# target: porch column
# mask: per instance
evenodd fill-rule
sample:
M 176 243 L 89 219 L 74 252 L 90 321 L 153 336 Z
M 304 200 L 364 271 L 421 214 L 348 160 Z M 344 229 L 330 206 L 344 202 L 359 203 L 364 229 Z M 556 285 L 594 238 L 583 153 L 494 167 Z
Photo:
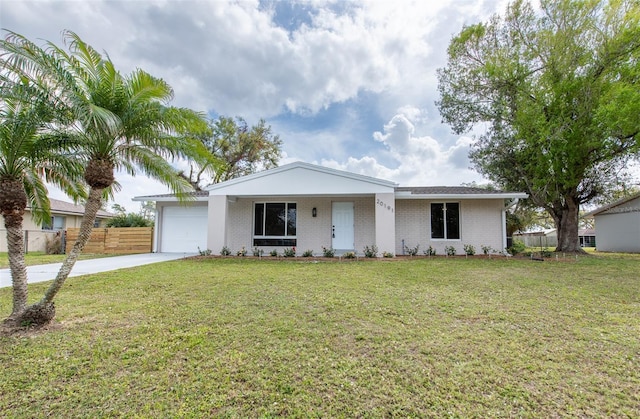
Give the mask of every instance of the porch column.
M 227 219 L 228 207 L 226 195 L 209 195 L 208 212 L 208 223 L 207 244 L 207 248 L 212 251 L 212 254 L 219 255 L 221 250 L 226 244 Z
M 395 197 L 394 193 L 379 193 L 375 195 L 375 239 L 379 254 L 380 256 L 384 252 L 392 253 L 395 254 Z

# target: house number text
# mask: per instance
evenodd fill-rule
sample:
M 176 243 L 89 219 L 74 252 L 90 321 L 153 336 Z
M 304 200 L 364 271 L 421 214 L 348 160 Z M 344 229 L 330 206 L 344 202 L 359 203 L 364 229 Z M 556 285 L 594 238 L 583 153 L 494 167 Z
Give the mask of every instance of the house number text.
M 376 202 L 376 204 L 392 212 L 394 212 L 394 208 L 390 205 L 389 205 L 383 201 L 379 199 L 377 199 Z

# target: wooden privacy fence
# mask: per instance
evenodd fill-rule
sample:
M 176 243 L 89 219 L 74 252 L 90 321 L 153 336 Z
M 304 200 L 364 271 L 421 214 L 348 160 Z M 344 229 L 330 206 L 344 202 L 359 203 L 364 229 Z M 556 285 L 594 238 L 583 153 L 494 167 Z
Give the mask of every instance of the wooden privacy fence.
M 83 249 L 83 253 L 110 254 L 124 254 L 147 253 L 152 252 L 153 227 L 128 227 L 126 228 L 95 228 L 93 229 L 89 240 Z M 68 228 L 66 232 L 66 253 L 70 252 L 79 234 L 79 228 Z

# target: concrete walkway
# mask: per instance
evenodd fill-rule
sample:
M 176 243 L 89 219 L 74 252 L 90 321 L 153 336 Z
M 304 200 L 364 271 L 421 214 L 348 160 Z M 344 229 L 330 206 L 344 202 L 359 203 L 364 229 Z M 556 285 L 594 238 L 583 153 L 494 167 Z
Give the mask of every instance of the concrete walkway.
M 161 262 L 180 259 L 194 255 L 196 254 L 176 253 L 149 253 L 147 254 L 140 254 L 119 256 L 82 260 L 76 262 L 69 276 L 72 277 L 103 272 Z M 52 263 L 54 264 L 36 265 L 27 267 L 28 284 L 39 282 L 49 281 L 55 278 L 62 263 Z M 8 287 L 12 285 L 10 268 L 0 269 L 0 288 L 4 287 Z

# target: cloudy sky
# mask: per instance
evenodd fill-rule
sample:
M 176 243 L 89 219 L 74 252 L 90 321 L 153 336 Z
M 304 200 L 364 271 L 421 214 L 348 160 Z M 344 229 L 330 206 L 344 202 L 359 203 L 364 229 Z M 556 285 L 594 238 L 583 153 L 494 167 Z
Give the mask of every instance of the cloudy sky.
M 263 117 L 283 141 L 283 164 L 299 160 L 391 180 L 406 186 L 448 185 L 484 181 L 479 174 L 469 169 L 468 152 L 471 138 L 452 135 L 450 127 L 443 124 L 434 102 L 438 98 L 436 69 L 445 65 L 448 40 L 465 25 L 486 20 L 491 14 L 504 12 L 507 0 L 398 0 L 378 1 L 298 0 L 294 1 L 254 0 L 241 1 L 111 0 L 60 1 L 1 0 L 0 5 L 0 26 L 35 40 L 40 39 L 62 44 L 61 30 L 70 29 L 95 48 L 108 54 L 121 72 L 126 73 L 137 67 L 165 80 L 176 90 L 173 105 L 187 107 L 208 113 L 213 119 L 219 115 L 244 117 L 251 125 Z M 123 188 L 115 200 L 129 210 L 137 210 L 138 204 L 131 201 L 133 196 L 167 192 L 165 187 L 142 176 L 132 178 L 118 175 Z M 52 197 L 63 198 L 59 192 L 52 191 Z

